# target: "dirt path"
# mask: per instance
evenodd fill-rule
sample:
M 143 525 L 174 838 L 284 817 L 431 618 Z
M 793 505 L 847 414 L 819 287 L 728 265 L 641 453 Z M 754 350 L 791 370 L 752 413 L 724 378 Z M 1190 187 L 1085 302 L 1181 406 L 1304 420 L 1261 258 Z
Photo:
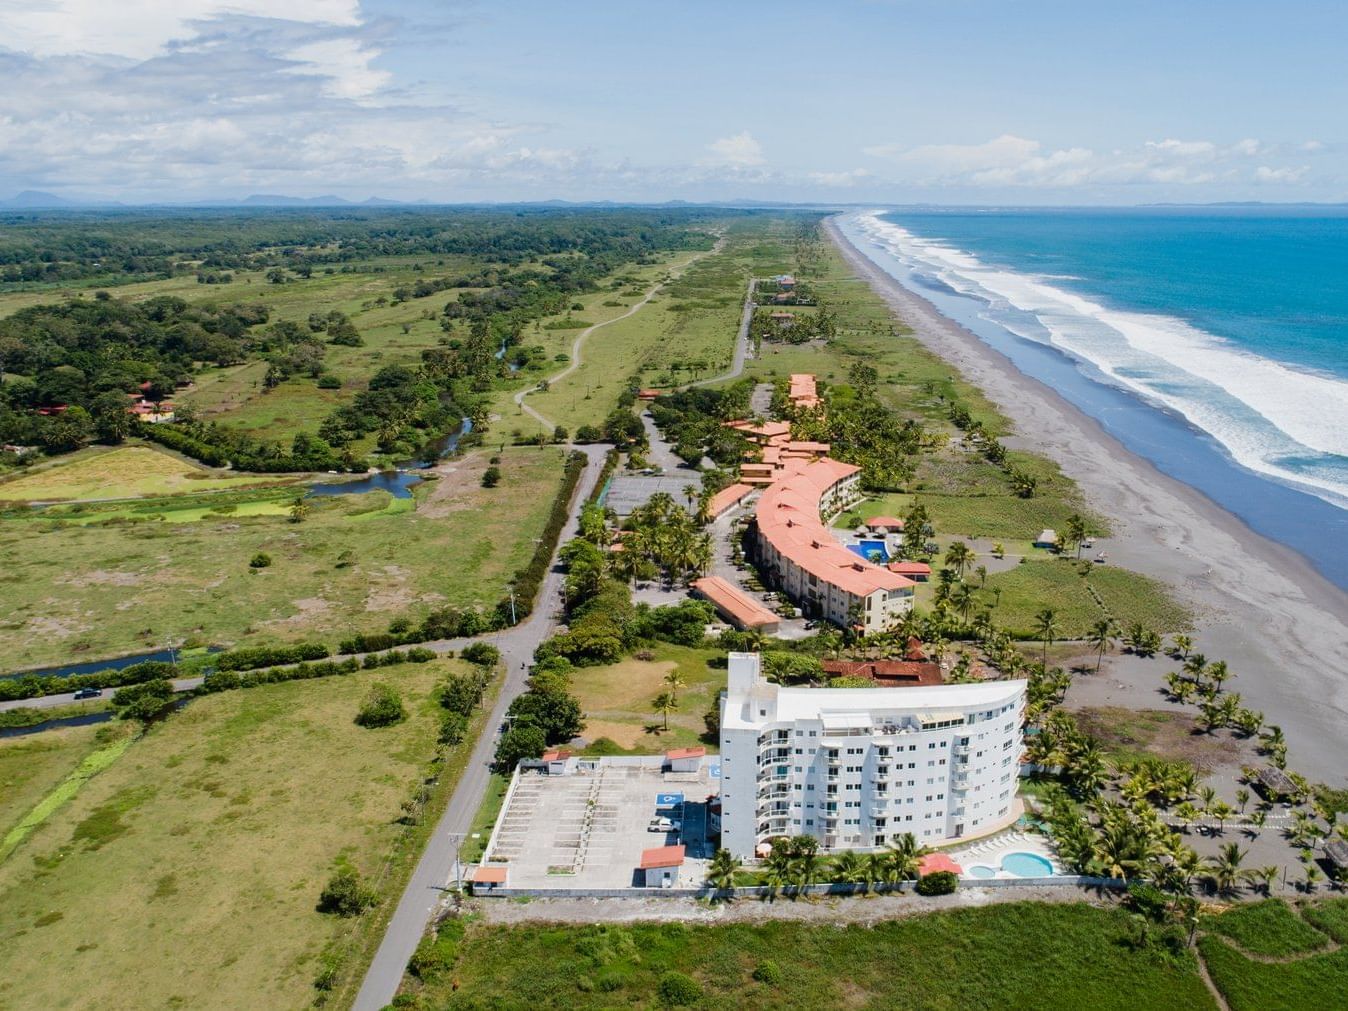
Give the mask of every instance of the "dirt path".
M 718 239 L 712 249 L 696 254 L 675 271 L 671 271 L 669 278 L 658 282 L 649 289 L 640 301 L 632 305 L 626 312 L 609 320 L 590 326 L 577 335 L 572 344 L 569 364 L 560 372 L 545 380 L 549 387 L 566 378 L 578 369 L 583 363 L 581 352 L 585 340 L 595 331 L 630 317 L 650 302 L 664 287 L 668 282 L 682 275 L 693 264 L 704 257 L 718 253 L 724 246 L 726 241 L 723 237 Z M 541 384 L 521 390 L 513 396 L 515 404 L 549 430 L 557 427 L 553 421 L 526 403 L 525 397 L 540 389 Z

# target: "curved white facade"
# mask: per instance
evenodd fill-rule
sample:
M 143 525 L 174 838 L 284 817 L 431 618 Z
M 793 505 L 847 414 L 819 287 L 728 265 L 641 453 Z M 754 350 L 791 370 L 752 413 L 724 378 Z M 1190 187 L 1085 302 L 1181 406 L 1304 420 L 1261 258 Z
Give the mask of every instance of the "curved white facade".
M 926 846 L 994 831 L 1015 821 L 1026 680 L 921 687 L 830 689 L 780 687 L 761 678 L 759 654 L 730 653 L 728 687 L 721 703 L 721 844 L 740 858 L 753 858 L 758 845 L 777 836 L 809 835 L 819 839 L 822 850 L 879 849 L 907 831 Z

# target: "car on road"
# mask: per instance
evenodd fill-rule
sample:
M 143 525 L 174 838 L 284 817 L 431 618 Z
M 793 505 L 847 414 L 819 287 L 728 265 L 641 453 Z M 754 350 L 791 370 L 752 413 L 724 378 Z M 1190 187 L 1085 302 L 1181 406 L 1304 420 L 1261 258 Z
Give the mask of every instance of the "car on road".
M 659 817 L 651 820 L 648 826 L 648 832 L 660 832 L 664 833 L 679 832 L 681 828 L 681 822 L 667 818 Z
M 73 700 L 81 700 L 99 697 L 103 694 L 102 690 L 94 687 L 86 687 L 78 690 L 73 693 Z

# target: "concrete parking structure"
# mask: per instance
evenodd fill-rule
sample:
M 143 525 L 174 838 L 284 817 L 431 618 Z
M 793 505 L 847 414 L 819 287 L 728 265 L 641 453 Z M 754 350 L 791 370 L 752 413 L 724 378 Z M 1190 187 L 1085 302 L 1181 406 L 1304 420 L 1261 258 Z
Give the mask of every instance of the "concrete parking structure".
M 508 866 L 510 887 L 535 889 L 610 888 L 641 886 L 645 877 L 640 871 L 643 853 L 652 848 L 683 845 L 686 852 L 675 885 L 685 887 L 701 886 L 713 848 L 708 833 L 707 805 L 717 792 L 718 759 L 711 755 L 690 772 L 665 772 L 665 758 L 658 756 L 576 759 L 563 774 L 548 774 L 545 767 L 526 762 L 515 772 L 483 863 Z M 649 827 L 660 817 L 679 824 L 673 831 L 651 831 Z

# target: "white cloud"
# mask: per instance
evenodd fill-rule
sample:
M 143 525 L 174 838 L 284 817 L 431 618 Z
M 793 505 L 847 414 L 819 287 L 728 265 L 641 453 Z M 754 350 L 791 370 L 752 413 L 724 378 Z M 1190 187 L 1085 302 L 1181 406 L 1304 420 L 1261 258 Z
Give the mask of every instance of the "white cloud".
M 719 139 L 708 145 L 708 150 L 713 153 L 711 158 L 705 160 L 705 164 L 720 165 L 739 168 L 747 168 L 762 165 L 765 161 L 760 143 L 746 130 L 738 134 Z
M 1256 170 L 1254 176 L 1255 181 L 1262 184 L 1290 184 L 1300 182 L 1309 170 L 1309 166 L 1304 166 L 1275 168 L 1268 166 L 1259 166 Z
M 928 145 L 907 149 L 893 143 L 865 148 L 865 153 L 892 163 L 900 174 L 897 181 L 925 186 L 1012 187 L 1065 189 L 1086 186 L 1126 186 L 1139 185 L 1192 186 L 1226 180 L 1286 181 L 1299 177 L 1300 170 L 1262 166 L 1251 175 L 1249 159 L 1277 153 L 1267 145 L 1249 137 L 1225 146 L 1209 140 L 1165 139 L 1145 142 L 1140 148 L 1102 152 L 1083 147 L 1049 149 L 1036 140 L 1006 134 L 980 144 Z
M 822 186 L 833 187 L 852 187 L 872 179 L 874 175 L 869 170 L 861 168 L 845 171 L 820 171 L 808 173 L 809 181 Z

